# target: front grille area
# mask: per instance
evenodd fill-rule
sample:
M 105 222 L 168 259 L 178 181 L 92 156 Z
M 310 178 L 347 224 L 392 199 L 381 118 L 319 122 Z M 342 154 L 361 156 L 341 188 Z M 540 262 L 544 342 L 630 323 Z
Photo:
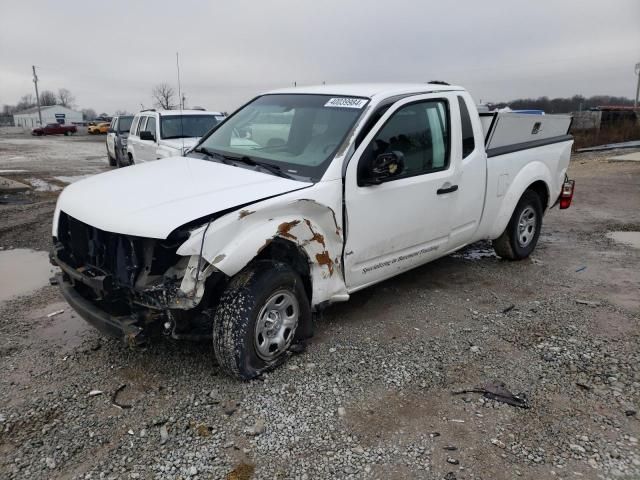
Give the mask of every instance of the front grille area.
M 96 269 L 110 276 L 115 284 L 126 287 L 133 287 L 139 271 L 143 254 L 143 238 L 111 233 L 103 231 L 79 221 L 63 212 L 60 212 L 58 228 L 58 240 L 63 248 L 58 254 L 61 260 L 76 269 Z
M 95 228 L 80 221 L 63 212 L 60 212 L 57 240 L 59 244 L 57 254 L 59 259 L 80 272 L 85 272 L 90 275 L 95 275 L 96 271 L 110 278 L 110 283 L 117 288 L 133 288 L 140 272 L 144 269 L 147 275 L 162 275 L 168 268 L 177 263 L 180 257 L 176 253 L 180 242 L 161 241 L 139 237 L 108 232 Z

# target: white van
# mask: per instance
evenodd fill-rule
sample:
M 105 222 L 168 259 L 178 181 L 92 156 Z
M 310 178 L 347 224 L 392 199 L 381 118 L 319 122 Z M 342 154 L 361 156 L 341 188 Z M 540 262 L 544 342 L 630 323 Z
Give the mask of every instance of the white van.
M 144 162 L 182 155 L 197 143 L 202 136 L 226 118 L 223 113 L 200 110 L 144 110 L 136 114 L 132 122 L 127 144 L 127 155 L 129 164 Z

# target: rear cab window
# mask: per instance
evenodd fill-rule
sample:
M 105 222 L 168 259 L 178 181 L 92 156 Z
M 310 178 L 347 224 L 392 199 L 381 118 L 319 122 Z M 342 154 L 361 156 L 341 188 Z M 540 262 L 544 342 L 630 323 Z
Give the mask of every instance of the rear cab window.
M 469 154 L 473 152 L 475 148 L 474 132 L 469 113 L 465 100 L 461 96 L 457 96 L 458 100 L 461 120 L 461 128 L 462 154 L 462 158 L 466 158 Z

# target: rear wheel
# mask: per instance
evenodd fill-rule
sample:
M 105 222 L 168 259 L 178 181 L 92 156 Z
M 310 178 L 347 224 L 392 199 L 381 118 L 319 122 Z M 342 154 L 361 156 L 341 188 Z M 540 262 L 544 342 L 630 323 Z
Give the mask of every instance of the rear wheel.
M 221 298 L 214 315 L 213 335 L 214 353 L 219 364 L 226 373 L 239 379 L 246 380 L 256 377 L 264 371 L 280 364 L 286 357 L 287 351 L 294 339 L 298 325 L 310 321 L 311 313 L 310 306 L 300 276 L 287 265 L 280 262 L 260 261 L 254 263 L 234 277 Z
M 515 209 L 507 227 L 501 236 L 493 241 L 493 248 L 500 257 L 511 260 L 520 260 L 528 257 L 536 247 L 539 237 L 542 224 L 542 204 L 540 198 L 537 193 L 532 190 L 527 190 L 522 196 Z

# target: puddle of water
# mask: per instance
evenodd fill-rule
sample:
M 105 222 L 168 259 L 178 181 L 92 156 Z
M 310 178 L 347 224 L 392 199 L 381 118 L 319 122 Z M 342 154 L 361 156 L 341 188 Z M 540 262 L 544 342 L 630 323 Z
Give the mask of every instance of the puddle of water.
M 54 267 L 50 264 L 47 252 L 24 249 L 0 250 L 0 303 L 16 296 L 29 294 L 49 284 L 49 278 L 53 275 Z
M 58 176 L 54 177 L 55 179 L 60 181 L 64 183 L 72 183 L 89 177 L 93 175 L 91 174 L 84 174 L 86 175 L 66 176 Z
M 640 249 L 640 232 L 628 231 L 616 231 L 612 232 L 608 232 L 606 236 L 616 242 L 621 243 L 636 249 Z
M 20 194 L 5 194 L 0 196 L 0 204 L 16 204 L 16 205 L 33 203 L 33 201 L 24 195 Z
M 61 190 L 60 186 L 52 184 L 44 180 L 32 177 L 27 179 L 27 180 L 36 191 L 44 192 L 48 192 Z
M 34 311 L 30 314 L 30 318 L 38 321 L 38 325 L 34 330 L 35 335 L 45 341 L 64 347 L 65 351 L 81 345 L 84 338 L 88 333 L 92 332 L 92 327 L 86 322 L 65 302 L 56 302 L 45 307 Z M 51 317 L 46 316 L 51 313 L 62 310 L 64 312 Z

